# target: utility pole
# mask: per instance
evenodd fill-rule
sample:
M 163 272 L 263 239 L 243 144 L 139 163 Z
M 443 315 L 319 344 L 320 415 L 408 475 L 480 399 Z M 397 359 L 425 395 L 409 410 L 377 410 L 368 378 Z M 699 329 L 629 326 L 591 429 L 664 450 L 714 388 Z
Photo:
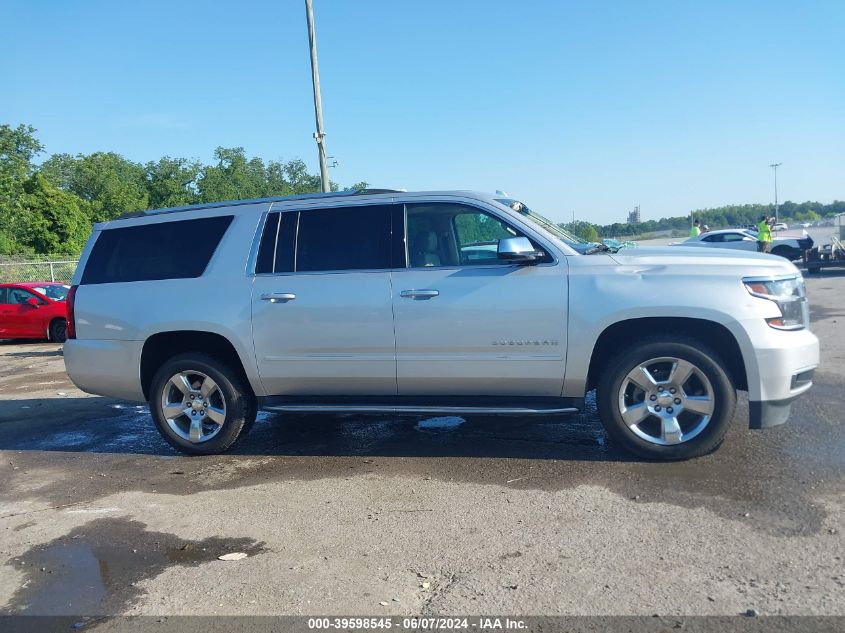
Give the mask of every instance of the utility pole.
M 309 40 L 315 113 L 316 125 L 316 132 L 314 136 L 317 143 L 321 178 L 321 188 L 323 192 L 330 192 L 330 182 L 328 172 L 322 110 L 317 53 L 317 45 L 314 24 L 312 0 L 305 0 Z
M 783 164 L 781 163 L 777 163 L 768 165 L 773 168 L 774 174 L 774 182 L 775 204 L 775 221 L 776 225 L 779 222 L 778 211 L 777 181 L 777 168 Z

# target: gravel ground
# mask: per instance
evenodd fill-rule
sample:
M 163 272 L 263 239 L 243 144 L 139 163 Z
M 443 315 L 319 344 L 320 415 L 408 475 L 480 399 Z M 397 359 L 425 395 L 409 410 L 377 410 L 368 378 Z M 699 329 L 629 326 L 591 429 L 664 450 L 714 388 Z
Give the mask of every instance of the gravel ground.
M 821 337 L 823 363 L 813 390 L 795 405 L 788 425 L 767 431 L 749 432 L 744 397 L 726 443 L 713 455 L 685 463 L 663 464 L 633 460 L 609 443 L 592 408 L 574 418 L 431 418 L 376 416 L 262 416 L 250 435 L 230 455 L 192 459 L 177 455 L 158 437 L 144 407 L 81 394 L 67 380 L 58 346 L 39 343 L 0 343 L 0 554 L 0 611 L 9 614 L 355 614 L 736 615 L 751 609 L 762 615 L 845 615 L 844 488 L 845 272 L 830 271 L 807 280 L 815 331 Z M 220 561 L 219 554 L 247 553 L 240 561 Z

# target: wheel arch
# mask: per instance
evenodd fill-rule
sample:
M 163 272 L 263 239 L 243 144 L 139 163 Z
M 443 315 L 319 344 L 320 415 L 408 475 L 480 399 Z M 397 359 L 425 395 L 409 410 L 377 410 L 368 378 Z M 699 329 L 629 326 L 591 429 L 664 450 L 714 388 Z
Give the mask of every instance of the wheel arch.
M 245 366 L 236 348 L 229 339 L 222 335 L 214 332 L 187 330 L 175 330 L 155 333 L 145 340 L 141 351 L 140 366 L 140 375 L 141 385 L 145 399 L 149 399 L 152 380 L 159 367 L 170 358 L 186 352 L 199 352 L 209 355 L 237 371 L 247 384 L 255 391 L 255 388 L 246 371 Z
M 602 372 L 610 359 L 631 342 L 655 335 L 670 337 L 677 336 L 696 339 L 705 343 L 717 350 L 736 388 L 740 390 L 748 390 L 747 371 L 740 346 L 733 334 L 728 328 L 721 324 L 710 320 L 686 317 L 646 317 L 623 320 L 612 324 L 603 330 L 596 341 L 591 355 L 587 378 L 586 391 L 595 387 Z

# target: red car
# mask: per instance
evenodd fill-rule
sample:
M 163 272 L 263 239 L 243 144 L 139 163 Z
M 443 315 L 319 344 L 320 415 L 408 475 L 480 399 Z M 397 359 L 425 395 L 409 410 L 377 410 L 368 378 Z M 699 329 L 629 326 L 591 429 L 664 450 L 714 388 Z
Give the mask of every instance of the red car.
M 52 282 L 28 282 L 15 284 L 5 283 L 0 284 L 0 339 L 22 338 L 27 339 L 42 339 L 47 338 L 55 342 L 64 342 L 66 338 L 66 296 L 71 286 Z

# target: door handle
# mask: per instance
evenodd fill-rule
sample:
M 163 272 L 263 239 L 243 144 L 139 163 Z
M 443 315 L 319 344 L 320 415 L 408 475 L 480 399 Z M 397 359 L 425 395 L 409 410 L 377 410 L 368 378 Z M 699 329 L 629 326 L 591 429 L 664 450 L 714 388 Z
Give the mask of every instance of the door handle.
M 265 293 L 260 296 L 261 300 L 268 301 L 272 303 L 282 303 L 294 300 L 297 296 L 293 293 L 281 292 L 276 292 L 274 293 Z
M 439 296 L 439 291 L 431 289 L 422 289 L 420 290 L 404 290 L 400 292 L 400 297 L 404 298 L 421 299 L 428 299 L 433 298 Z

